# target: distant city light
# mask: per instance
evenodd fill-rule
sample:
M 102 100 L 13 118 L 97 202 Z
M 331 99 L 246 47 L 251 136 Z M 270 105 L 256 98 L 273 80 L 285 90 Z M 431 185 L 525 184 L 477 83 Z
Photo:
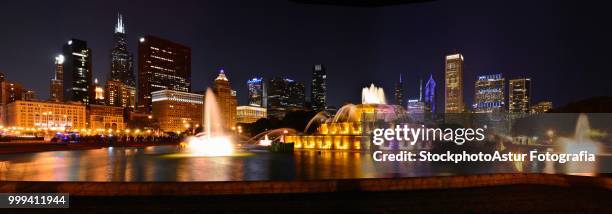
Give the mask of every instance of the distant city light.
M 142 36 L 139 40 L 140 42 L 144 42 L 145 40 L 144 36 L 143 38 Z

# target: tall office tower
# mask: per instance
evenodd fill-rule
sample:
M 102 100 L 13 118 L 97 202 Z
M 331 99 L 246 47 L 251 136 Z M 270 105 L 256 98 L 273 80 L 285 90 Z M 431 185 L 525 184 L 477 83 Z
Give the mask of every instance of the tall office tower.
M 63 101 L 63 64 L 65 59 L 63 55 L 59 54 L 59 55 L 55 57 L 55 75 L 53 79 L 51 79 L 50 84 L 50 93 L 49 100 L 52 101 L 59 102 Z
M 249 93 L 248 102 L 249 106 L 253 106 L 266 108 L 267 104 L 266 102 L 267 98 L 267 94 L 265 82 L 264 83 L 263 78 L 251 78 L 253 79 L 247 81 L 247 85 Z
M 312 76 L 311 95 L 310 93 L 312 109 L 315 111 L 321 111 L 326 109 L 326 69 L 323 64 L 314 65 L 313 70 Z
M 516 113 L 529 113 L 530 109 L 531 91 L 531 86 L 532 82 L 530 78 L 521 78 L 519 79 L 513 79 L 509 81 L 509 112 Z
M 267 88 L 268 92 L 268 104 L 267 108 L 269 117 L 273 117 L 278 119 L 282 119 L 287 109 L 288 104 L 289 100 L 289 94 L 287 91 L 287 83 L 284 78 L 279 77 L 275 77 L 270 80 Z
M 216 96 L 222 120 L 224 123 L 223 128 L 228 130 L 236 125 L 236 108 L 237 106 L 236 91 L 232 90 L 228 79 L 225 74 L 223 69 L 221 69 L 219 74 L 214 82 L 214 86 L 213 90 Z
M 395 94 L 395 102 L 396 104 L 401 106 L 403 105 L 404 93 L 404 86 L 402 76 L 400 73 L 399 80 L 396 84 L 395 87 L 394 96 Z
M 291 79 L 285 78 L 285 82 L 287 83 L 287 88 L 286 92 L 287 92 L 289 96 L 288 95 L 287 109 L 290 110 L 304 110 L 305 106 L 305 89 L 304 84 L 295 81 Z
M 459 53 L 448 55 L 445 58 L 445 113 L 459 113 L 464 112 L 464 108 L 465 106 L 464 102 L 463 89 L 463 75 L 464 57 Z
M 138 48 L 138 58 L 139 62 L 138 77 L 138 106 L 139 110 L 147 113 L 151 111 L 151 93 L 155 91 L 167 89 L 170 90 L 184 92 L 191 92 L 191 48 L 178 44 L 165 39 L 147 35 L 147 36 L 140 38 Z
M 491 75 L 485 75 L 479 76 L 475 83 L 475 90 L 473 108 L 473 112 L 478 113 L 484 113 L 499 112 L 504 111 L 505 103 L 504 101 L 505 97 L 504 93 L 505 89 L 505 80 L 501 74 L 495 74 Z
M 127 38 L 126 29 L 124 25 L 122 15 L 118 14 L 117 24 L 116 24 L 114 32 L 114 46 L 111 52 L 111 68 L 110 79 L 115 81 L 119 81 L 124 83 L 130 86 L 135 86 L 134 70 L 133 65 L 133 55 L 128 51 L 127 44 Z
M 426 112 L 435 113 L 436 107 L 435 90 L 436 84 L 433 78 L 433 74 L 430 74 L 430 77 L 426 84 L 425 89 L 425 96 L 424 100 L 425 106 L 425 110 Z
M 136 88 L 128 85 L 122 82 L 110 80 L 106 82 L 104 92 L 104 96 L 106 105 L 126 108 L 130 109 L 134 109 L 136 106 Z
M 70 101 L 81 102 L 88 105 L 91 101 L 93 81 L 92 83 L 92 54 L 91 49 L 88 48 L 86 41 L 75 39 L 71 39 L 63 47 L 63 55 L 65 58 L 63 66 L 64 70 L 63 75 L 64 101 Z

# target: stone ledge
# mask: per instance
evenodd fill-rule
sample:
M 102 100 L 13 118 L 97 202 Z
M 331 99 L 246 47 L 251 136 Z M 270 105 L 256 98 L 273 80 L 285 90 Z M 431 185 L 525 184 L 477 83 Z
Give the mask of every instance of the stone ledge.
M 398 178 L 358 179 L 286 181 L 238 181 L 216 182 L 40 182 L 18 181 L 0 181 L 0 193 L 13 193 L 58 192 L 81 196 L 152 196 L 169 195 L 173 196 L 208 195 L 234 195 L 267 194 L 310 193 L 355 191 L 405 191 L 410 190 L 464 188 L 496 186 L 519 184 L 531 184 L 570 187 L 568 186 L 589 187 L 612 190 L 612 178 L 600 177 L 589 177 L 553 174 L 480 174 L 476 175 L 445 176 L 433 177 Z

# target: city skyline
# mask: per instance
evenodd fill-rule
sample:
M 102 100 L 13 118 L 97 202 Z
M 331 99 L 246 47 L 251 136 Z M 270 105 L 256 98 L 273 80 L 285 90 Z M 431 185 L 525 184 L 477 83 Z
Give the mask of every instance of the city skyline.
M 464 92 L 466 105 L 472 105 L 473 83 L 477 76 L 490 73 L 501 73 L 508 79 L 529 77 L 535 80 L 532 103 L 549 98 L 559 107 L 568 102 L 608 93 L 605 84 L 596 79 L 587 84 L 587 78 L 579 74 L 592 75 L 603 69 L 596 61 L 607 54 L 596 49 L 579 56 L 572 56 L 573 62 L 557 60 L 567 58 L 550 49 L 551 41 L 542 41 L 546 35 L 559 30 L 554 19 L 544 14 L 534 14 L 545 4 L 523 9 L 534 20 L 534 24 L 527 24 L 523 19 L 513 22 L 497 17 L 500 26 L 493 26 L 479 21 L 473 17 L 457 16 L 459 20 L 442 25 L 452 14 L 433 20 L 428 27 L 410 20 L 404 13 L 424 7 L 433 12 L 432 16 L 415 12 L 414 17 L 430 18 L 441 13 L 436 5 L 455 5 L 449 2 L 439 2 L 376 8 L 360 8 L 304 5 L 281 1 L 273 1 L 259 4 L 247 2 L 247 9 L 235 10 L 237 4 L 216 2 L 208 3 L 189 2 L 164 10 L 171 15 L 191 6 L 195 8 L 164 21 L 146 19 L 145 13 L 162 9 L 160 3 L 152 2 L 146 10 L 136 10 L 137 4 L 124 5 L 117 3 L 105 4 L 101 9 L 92 5 L 75 12 L 75 16 L 95 17 L 91 25 L 65 24 L 70 16 L 60 15 L 56 19 L 42 21 L 49 13 L 25 18 L 34 25 L 16 27 L 21 31 L 7 32 L 3 47 L 14 49 L 12 43 L 22 44 L 29 54 L 28 63 L 21 63 L 23 55 L 20 51 L 3 53 L 0 62 L 0 71 L 5 73 L 9 80 L 22 83 L 24 88 L 35 89 L 40 99 L 47 99 L 49 87 L 49 79 L 53 77 L 54 57 L 61 52 L 59 45 L 74 37 L 87 41 L 93 53 L 93 77 L 105 81 L 110 69 L 110 51 L 118 13 L 123 14 L 123 22 L 128 30 L 127 45 L 130 53 L 136 53 L 138 38 L 147 34 L 160 36 L 190 47 L 194 50 L 192 82 L 194 91 L 199 91 L 209 87 L 219 68 L 224 68 L 238 94 L 239 105 L 246 104 L 248 94 L 244 82 L 255 76 L 270 78 L 277 76 L 289 76 L 302 83 L 309 83 L 312 64 L 326 64 L 328 77 L 327 89 L 328 105 L 339 106 L 345 101 L 358 102 L 360 94 L 352 92 L 373 82 L 391 93 L 398 72 L 406 73 L 406 83 L 415 83 L 433 73 L 435 80 L 443 80 L 443 56 L 458 50 L 465 56 Z M 420 35 L 439 31 L 431 30 L 438 25 L 450 32 L 459 21 L 470 28 L 465 30 L 487 38 L 481 41 L 475 41 L 459 31 L 457 39 L 439 35 L 423 43 L 431 48 L 426 51 L 412 41 L 413 37 L 397 40 L 399 36 L 408 33 Z M 297 40 L 313 48 L 309 49 L 271 34 L 292 31 L 291 22 L 313 27 L 318 26 L 321 32 L 340 25 L 340 29 L 326 39 L 311 32 L 301 37 L 291 34 Z M 18 43 L 47 28 L 38 23 L 58 27 L 55 31 L 37 39 L 37 47 Z M 194 14 L 195 10 L 210 7 L 227 9 L 228 14 L 210 13 L 204 17 Z M 295 17 L 282 11 L 293 11 L 305 14 L 312 10 L 322 11 L 322 16 L 305 18 Z M 557 42 L 567 42 L 566 48 L 580 49 L 575 40 L 552 37 Z M 524 33 L 543 24 L 550 24 L 531 38 L 524 37 Z M 335 14 L 347 12 L 352 18 L 342 18 L 326 24 L 325 19 Z M 496 6 L 483 2 L 466 1 L 465 8 L 475 4 L 495 11 Z M 412 84 L 406 84 L 405 97 L 414 97 L 419 92 Z M 517 28 L 514 34 L 501 34 L 493 33 L 505 26 Z M 586 82 L 577 89 L 570 89 L 562 86 L 575 81 Z M 188 20 L 207 30 L 197 30 L 192 26 L 178 25 Z M 353 72 L 364 78 L 347 81 L 345 77 Z M 278 16 L 259 17 L 259 12 L 271 11 Z M 257 25 L 243 30 L 231 29 L 245 26 L 254 21 Z M 252 37 L 245 37 L 239 32 L 260 32 Z M 205 17 L 220 17 L 214 22 L 202 22 Z M 71 5 L 60 2 L 61 10 L 67 10 Z M 21 8 L 21 4 L 9 4 L 6 8 Z M 259 29 L 264 21 L 270 21 L 270 26 Z M 581 29 L 575 22 L 569 22 L 569 27 Z M 521 2 L 507 6 L 511 8 L 520 8 Z M 280 22 L 276 18 L 286 16 L 291 19 Z M 495 16 L 486 10 L 477 14 Z M 21 34 L 25 38 L 15 39 L 13 34 Z M 437 94 L 442 95 L 443 87 L 437 87 Z M 438 109 L 443 104 L 441 96 L 437 103 Z M 560 73 L 567 75 L 556 75 L 554 81 L 548 76 Z M 82 15 L 95 9 L 95 13 L 88 16 Z M 350 24 L 357 20 L 363 20 L 360 25 Z M 253 21 L 245 21 L 243 17 L 254 17 Z M 517 41 L 522 52 L 512 45 Z M 226 44 L 242 40 L 232 47 Z M 341 38 L 345 38 L 345 42 L 336 44 Z M 277 6 L 272 9 L 264 9 L 270 5 Z M 549 9 L 559 13 L 558 7 Z M 9 10 L 2 16 L 11 16 Z M 282 52 L 289 55 L 278 58 Z M 378 28 L 387 29 L 379 34 Z M 311 84 L 305 84 L 307 92 Z M 212 40 L 215 44 L 201 41 Z M 516 24 L 526 24 L 521 28 Z M 593 24 L 584 28 L 597 26 Z

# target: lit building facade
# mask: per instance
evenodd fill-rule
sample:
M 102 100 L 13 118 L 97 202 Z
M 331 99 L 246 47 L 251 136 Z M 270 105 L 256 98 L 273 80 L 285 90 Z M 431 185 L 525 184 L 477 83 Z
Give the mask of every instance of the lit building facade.
M 522 78 L 518 79 L 513 79 L 509 81 L 509 112 L 516 113 L 529 113 L 530 109 L 531 94 L 532 92 L 531 86 L 532 82 L 530 78 Z
M 103 87 L 98 84 L 98 80 L 96 79 L 95 78 L 93 87 L 94 89 L 94 97 L 92 104 L 101 105 L 105 105 L 105 92 Z
M 63 46 L 63 55 L 65 59 L 63 66 L 64 69 L 63 76 L 64 101 L 69 102 L 81 102 L 85 104 L 88 104 L 92 101 L 91 96 L 93 96 L 92 87 L 92 63 L 91 50 L 87 47 L 87 43 L 84 41 L 76 39 L 72 39 Z
M 86 106 L 80 103 L 65 103 L 41 101 L 28 101 L 18 100 L 7 105 L 7 122 L 6 126 L 20 127 L 25 128 L 35 128 L 56 130 L 73 129 L 82 129 L 86 128 L 87 119 L 86 118 Z
M 436 88 L 436 84 L 432 74 L 430 74 L 430 77 L 425 86 L 425 93 L 424 97 L 425 109 L 427 112 L 434 113 L 436 112 L 436 98 L 435 94 Z
M 168 40 L 152 36 L 140 37 L 138 48 L 138 58 L 139 62 L 138 77 L 138 109 L 144 112 L 150 112 L 152 108 L 152 92 L 163 90 L 170 90 L 184 92 L 191 92 L 191 50 L 190 48 Z
M 501 74 L 495 74 L 491 75 L 485 75 L 479 76 L 475 83 L 475 91 L 473 107 L 473 113 L 484 113 L 499 112 L 504 111 L 505 105 L 505 97 L 504 93 L 505 89 L 505 80 Z
M 409 99 L 407 102 L 407 112 L 410 114 L 421 114 L 421 115 L 425 113 L 425 103 L 421 101 L 418 99 Z
M 213 91 L 216 97 L 222 120 L 224 124 L 222 127 L 228 130 L 235 126 L 236 122 L 236 110 L 237 104 L 236 91 L 232 90 L 229 80 L 225 74 L 222 68 L 214 82 L 214 86 Z
M 531 113 L 543 113 L 547 112 L 551 109 L 553 108 L 553 103 L 550 101 L 541 101 L 531 107 Z
M 110 79 L 112 80 L 121 82 L 131 87 L 135 87 L 134 68 L 133 55 L 128 51 L 127 44 L 127 36 L 126 29 L 123 22 L 123 18 L 121 14 L 118 14 L 117 23 L 115 27 L 114 34 L 114 46 L 111 52 L 111 68 Z
M 453 54 L 445 56 L 445 113 L 460 113 L 464 112 L 465 108 L 463 92 L 463 80 L 464 58 L 461 53 Z
M 202 125 L 203 95 L 178 91 L 166 90 L 152 92 L 152 117 L 156 119 L 159 123 L 159 128 L 166 132 L 178 132 L 186 130 L 189 127 L 194 127 Z
M 125 129 L 126 125 L 124 121 L 123 112 L 123 108 L 119 107 L 108 106 L 102 105 L 88 105 L 88 119 L 89 129 L 96 130 L 106 130 L 110 129 L 115 130 L 121 130 Z
M 404 102 L 404 85 L 402 77 L 402 76 L 400 73 L 399 80 L 395 85 L 394 96 L 395 94 L 395 101 L 396 105 L 398 105 L 402 106 Z
M 267 105 L 267 93 L 265 83 L 263 79 L 264 78 L 253 78 L 247 81 L 247 85 L 249 93 L 248 98 L 248 104 L 251 106 L 260 107 L 264 107 L 264 109 Z
M 310 96 L 312 109 L 315 111 L 321 111 L 326 109 L 326 68 L 323 64 L 318 64 L 313 67 L 311 91 Z
M 266 118 L 267 117 L 267 113 L 266 108 L 253 106 L 248 105 L 250 106 L 239 106 L 236 108 L 237 116 L 237 123 L 253 123 L 262 118 Z
M 55 75 L 53 79 L 51 79 L 50 84 L 50 93 L 49 100 L 57 102 L 60 102 L 64 100 L 63 95 L 63 64 L 65 59 L 63 55 L 59 54 L 55 59 Z
M 136 103 L 136 88 L 128 85 L 122 82 L 110 80 L 106 82 L 104 93 L 104 96 L 106 105 L 126 108 L 131 109 L 135 109 Z

